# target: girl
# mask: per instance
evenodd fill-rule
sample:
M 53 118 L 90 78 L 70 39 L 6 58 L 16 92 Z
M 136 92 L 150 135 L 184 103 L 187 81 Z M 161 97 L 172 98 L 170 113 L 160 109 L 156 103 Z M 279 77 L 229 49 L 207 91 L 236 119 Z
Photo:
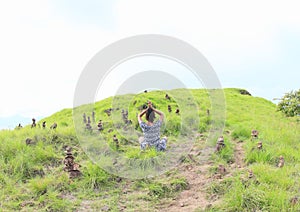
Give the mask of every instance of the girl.
M 155 147 L 157 151 L 165 151 L 166 149 L 167 137 L 162 137 L 164 138 L 160 139 L 160 128 L 162 124 L 164 117 L 164 113 L 158 110 L 153 107 L 151 102 L 149 100 L 148 104 L 148 107 L 144 110 L 138 115 L 138 121 L 141 128 L 144 134 L 144 138 L 140 145 L 142 150 L 144 150 L 145 149 L 147 145 L 151 147 Z M 160 117 L 158 121 L 154 122 L 155 117 L 155 113 L 157 113 Z M 142 116 L 146 113 L 146 117 L 147 123 L 146 123 L 142 121 Z

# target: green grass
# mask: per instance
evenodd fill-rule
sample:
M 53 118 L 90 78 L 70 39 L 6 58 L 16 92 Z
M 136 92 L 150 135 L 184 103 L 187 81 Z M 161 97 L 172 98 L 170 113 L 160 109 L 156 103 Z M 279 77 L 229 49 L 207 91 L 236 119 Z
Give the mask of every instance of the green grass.
M 293 205 L 289 204 L 292 197 L 299 196 L 299 166 L 300 162 L 299 157 L 299 149 L 300 127 L 298 118 L 285 118 L 282 113 L 276 112 L 276 106 L 270 102 L 261 98 L 254 98 L 250 96 L 244 96 L 240 95 L 233 89 L 226 89 L 227 116 L 226 123 L 226 130 L 231 131 L 232 143 L 243 141 L 245 150 L 245 162 L 247 166 L 244 172 L 236 172 L 233 176 L 226 179 L 220 184 L 214 182 L 211 186 L 211 192 L 218 194 L 222 198 L 222 203 L 215 207 L 214 210 L 237 211 L 250 211 L 254 210 L 269 211 L 300 211 L 300 203 Z M 243 179 L 247 179 L 247 175 L 246 170 L 252 169 L 256 179 L 255 181 L 247 180 L 246 185 Z M 281 154 L 285 159 L 285 165 L 282 169 L 277 167 L 278 159 Z M 255 140 L 251 140 L 251 129 L 255 129 L 259 131 L 259 139 Z M 258 140 L 263 142 L 263 150 L 259 152 L 256 148 Z M 226 163 L 226 158 L 220 161 Z
M 92 105 L 85 105 L 75 109 L 74 118 L 72 109 L 65 109 L 37 122 L 41 125 L 42 121 L 46 120 L 48 128 L 44 130 L 39 128 L 33 129 L 27 126 L 19 130 L 0 130 L 0 210 L 7 211 L 23 210 L 28 211 L 70 211 L 79 210 L 90 202 L 90 209 L 99 210 L 106 205 L 113 211 L 118 211 L 120 202 L 128 206 L 129 210 L 142 210 L 142 203 L 153 209 L 163 199 L 172 198 L 188 187 L 188 183 L 176 168 L 163 175 L 149 179 L 128 181 L 124 179 L 120 182 L 114 172 L 108 173 L 113 168 L 123 169 L 125 164 L 129 164 L 128 168 L 133 168 L 137 170 L 137 175 L 142 172 L 151 172 L 166 162 L 181 158 L 193 143 L 196 133 L 204 133 L 208 141 L 201 148 L 207 145 L 213 147 L 219 134 L 218 128 L 223 124 L 215 113 L 207 117 L 206 110 L 212 108 L 210 98 L 206 90 L 197 89 L 191 90 L 178 89 L 166 92 L 172 97 L 171 102 L 164 99 L 165 91 L 150 92 L 145 94 L 119 96 L 103 100 Z M 276 112 L 276 105 L 264 99 L 240 94 L 238 89 L 225 89 L 226 105 L 226 119 L 224 133 L 226 147 L 221 152 L 211 154 L 211 158 L 215 163 L 212 167 L 213 171 L 218 164 L 223 164 L 227 167 L 234 162 L 234 148 L 238 141 L 243 141 L 245 152 L 245 170 L 235 171 L 221 182 L 214 182 L 207 186 L 209 193 L 217 195 L 220 200 L 218 205 L 213 206 L 212 211 L 300 211 L 300 204 L 290 205 L 290 198 L 300 195 L 300 125 L 299 118 L 286 118 L 280 112 Z M 161 136 L 168 136 L 168 148 L 174 147 L 173 152 L 157 152 L 153 149 L 148 149 L 143 152 L 139 149 L 138 137 L 142 136 L 136 117 L 140 107 L 150 99 L 156 107 L 164 112 L 167 119 L 162 127 Z M 63 170 L 64 146 L 73 146 L 75 161 L 81 165 L 82 177 L 71 181 Z M 92 110 L 96 110 L 96 121 L 93 125 L 94 130 L 99 119 L 103 120 L 104 130 L 101 134 L 95 130 L 91 133 L 84 130 L 82 119 L 83 111 L 90 117 Z M 122 109 L 128 109 L 132 125 L 125 127 L 120 114 Z M 251 141 L 251 129 L 258 129 L 260 139 Z M 276 167 L 280 155 L 284 156 L 286 165 L 282 168 Z M 247 169 L 252 169 L 257 180 L 247 180 Z M 128 194 L 128 199 L 124 200 L 123 187 L 132 188 L 132 193 Z M 119 139 L 121 148 L 117 149 L 112 140 L 114 133 Z M 255 149 L 257 141 L 263 141 L 263 152 Z M 116 109 L 108 117 L 103 111 L 111 107 Z M 31 138 L 36 144 L 28 146 L 25 143 L 26 138 Z M 54 122 L 58 123 L 58 128 L 50 131 L 49 126 Z M 109 158 L 114 155 L 119 155 L 117 165 Z M 173 112 L 169 113 L 166 106 L 171 104 Z M 100 162 L 93 163 L 94 157 L 100 157 Z M 176 115 L 175 111 L 178 106 L 181 115 Z M 103 165 L 106 169 L 99 168 L 98 164 Z M 87 154 L 86 149 L 91 150 Z

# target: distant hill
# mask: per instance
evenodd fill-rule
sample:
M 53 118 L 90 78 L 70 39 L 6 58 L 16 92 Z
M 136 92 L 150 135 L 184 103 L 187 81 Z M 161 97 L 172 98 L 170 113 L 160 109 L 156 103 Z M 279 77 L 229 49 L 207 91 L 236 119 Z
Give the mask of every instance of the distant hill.
M 230 88 L 221 90 L 220 99 L 224 93 L 226 107 L 221 109 L 222 103 L 217 101 L 213 105 L 208 91 L 203 89 L 160 91 L 111 97 L 91 105 L 84 105 L 74 109 L 65 109 L 38 121 L 38 126 L 32 129 L 28 126 L 18 130 L 4 130 L 0 132 L 0 191 L 0 208 L 4 211 L 22 210 L 27 211 L 129 211 L 300 211 L 300 153 L 300 122 L 298 117 L 288 118 L 276 110 L 276 105 L 265 99 L 253 96 L 243 89 Z M 163 111 L 166 119 L 161 131 L 162 135 L 168 136 L 168 148 L 166 152 L 157 152 L 151 148 L 141 153 L 138 141 L 142 135 L 136 116 L 147 100 L 151 100 L 156 108 Z M 68 171 L 63 162 L 66 154 L 71 152 L 79 171 Z M 86 128 L 83 118 L 84 113 L 91 118 L 91 130 Z M 225 145 L 217 152 L 216 147 L 219 136 L 223 136 Z M 99 132 L 97 128 L 100 119 L 103 123 L 103 131 Z M 258 138 L 252 138 L 251 130 L 258 130 Z M 113 139 L 115 133 L 119 142 L 119 148 Z M 49 129 L 53 123 L 57 123 L 57 129 Z M 41 128 L 42 121 L 46 121 L 46 129 Z M 173 169 L 163 170 L 170 165 L 176 165 Z M 128 110 L 128 115 L 123 116 L 122 110 Z M 95 110 L 95 123 L 91 116 Z M 154 178 L 141 178 L 145 174 Z M 77 172 L 82 176 L 72 178 Z M 165 98 L 166 93 L 170 96 L 170 100 Z M 168 112 L 168 104 L 173 109 Z M 174 113 L 178 107 L 180 114 Z

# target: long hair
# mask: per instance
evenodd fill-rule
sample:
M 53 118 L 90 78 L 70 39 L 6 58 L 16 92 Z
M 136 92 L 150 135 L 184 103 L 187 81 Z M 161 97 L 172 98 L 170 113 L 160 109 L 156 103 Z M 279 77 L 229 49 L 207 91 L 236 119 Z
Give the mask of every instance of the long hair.
M 153 122 L 155 118 L 155 114 L 153 110 L 154 109 L 148 108 L 148 110 L 146 112 L 146 120 L 152 123 L 153 123 Z

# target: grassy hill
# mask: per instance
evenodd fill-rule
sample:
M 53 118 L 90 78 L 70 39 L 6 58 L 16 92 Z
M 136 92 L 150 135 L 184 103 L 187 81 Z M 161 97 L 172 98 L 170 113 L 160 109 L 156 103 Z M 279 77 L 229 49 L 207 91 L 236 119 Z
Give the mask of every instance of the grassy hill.
M 0 208 L 4 211 L 18 210 L 29 211 L 80 211 L 84 210 L 107 211 L 266 211 L 300 211 L 300 205 L 300 130 L 300 122 L 295 118 L 286 118 L 276 110 L 276 105 L 264 99 L 241 94 L 241 89 L 224 89 L 226 104 L 226 119 L 223 129 L 222 114 L 215 113 L 209 93 L 205 90 L 188 90 L 181 89 L 169 91 L 156 91 L 134 95 L 125 95 L 106 99 L 91 105 L 86 105 L 73 109 L 65 109 L 43 120 L 38 120 L 38 127 L 31 129 L 30 125 L 21 129 L 0 131 Z M 144 152 L 140 151 L 138 140 L 142 134 L 135 116 L 149 99 L 153 102 L 154 106 L 163 111 L 166 118 L 161 134 L 168 136 L 168 150 L 164 152 L 157 152 L 153 149 L 148 149 Z M 66 146 L 72 147 L 76 163 L 80 163 L 81 178 L 69 179 L 68 173 L 63 171 Z M 82 118 L 83 113 L 91 117 L 91 112 L 95 110 L 95 124 L 92 120 L 92 131 L 86 130 Z M 219 152 L 214 151 L 217 138 L 223 134 L 226 146 Z M 121 114 L 122 109 L 128 110 L 128 118 L 132 124 L 125 124 Z M 251 129 L 259 130 L 259 139 L 251 139 Z M 104 129 L 101 133 L 97 131 L 97 123 L 101 118 Z M 277 167 L 280 155 L 284 157 L 285 163 L 282 168 Z M 113 140 L 114 133 L 121 143 L 118 149 Z M 55 121 L 58 125 L 56 130 L 48 129 Z M 263 150 L 257 149 L 257 141 L 262 141 Z M 47 121 L 47 129 L 41 129 L 42 121 Z M 32 139 L 32 145 L 26 145 L 26 138 Z M 166 92 L 171 96 L 171 100 L 164 99 Z M 104 111 L 113 108 L 109 117 Z M 180 108 L 180 115 L 175 114 L 176 108 Z M 172 112 L 168 112 L 168 105 L 172 105 Z M 142 178 L 146 175 L 155 177 Z M 170 167 L 167 172 L 163 169 Z M 208 116 L 207 109 L 211 111 Z M 253 176 L 248 175 L 252 172 Z

